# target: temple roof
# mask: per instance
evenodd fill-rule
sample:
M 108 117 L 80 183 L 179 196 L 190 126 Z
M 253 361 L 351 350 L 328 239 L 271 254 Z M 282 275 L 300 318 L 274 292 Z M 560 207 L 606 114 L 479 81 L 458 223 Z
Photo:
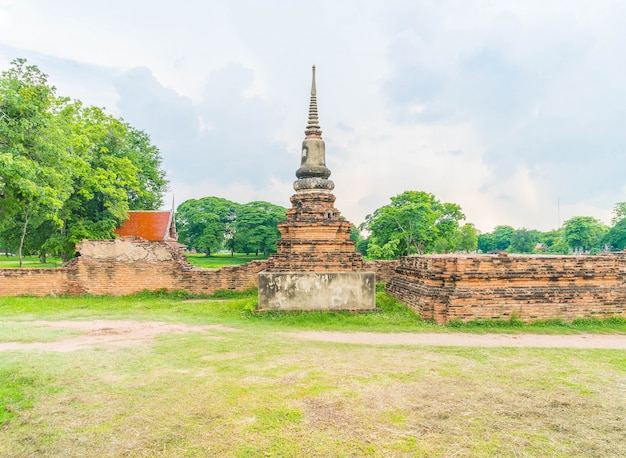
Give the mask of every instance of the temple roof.
M 173 218 L 174 214 L 173 209 L 169 211 L 128 211 L 128 219 L 123 222 L 121 226 L 114 231 L 118 236 L 125 236 L 140 237 L 149 241 L 157 241 L 176 240 L 177 236 Z

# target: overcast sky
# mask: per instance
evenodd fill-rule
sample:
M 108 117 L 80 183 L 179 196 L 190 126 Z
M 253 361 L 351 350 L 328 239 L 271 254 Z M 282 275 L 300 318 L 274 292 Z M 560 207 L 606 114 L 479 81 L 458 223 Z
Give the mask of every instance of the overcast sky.
M 626 200 L 626 2 L 605 0 L 525 1 L 319 0 L 234 0 L 214 1 L 110 0 L 103 2 L 80 0 L 0 0 L 0 69 L 7 69 L 11 60 L 22 56 L 48 74 L 58 93 L 100 107 L 148 133 L 162 154 L 176 202 L 213 195 L 241 202 L 265 200 L 288 207 L 308 113 L 311 65 L 317 65 L 318 103 L 328 165 L 335 183 L 336 207 L 354 224 L 404 190 L 431 191 L 439 200 L 460 204 L 468 220 L 484 233 L 501 224 L 543 230 L 553 229 L 572 216 L 593 216 L 609 224 L 614 203 Z

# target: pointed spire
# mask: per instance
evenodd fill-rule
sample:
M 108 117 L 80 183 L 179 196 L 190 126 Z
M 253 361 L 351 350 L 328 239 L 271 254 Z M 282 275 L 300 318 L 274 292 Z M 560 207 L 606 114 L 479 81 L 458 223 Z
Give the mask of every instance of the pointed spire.
M 315 70 L 315 66 L 313 64 L 312 69 L 312 80 L 311 95 L 309 112 L 308 123 L 305 132 L 306 138 L 321 138 L 322 131 L 319 123 L 317 107 L 316 92 Z

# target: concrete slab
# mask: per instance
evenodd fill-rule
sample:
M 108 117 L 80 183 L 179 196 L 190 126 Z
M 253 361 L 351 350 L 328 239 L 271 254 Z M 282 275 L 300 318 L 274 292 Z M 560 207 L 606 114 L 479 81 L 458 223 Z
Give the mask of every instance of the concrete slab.
M 376 309 L 375 272 L 335 272 L 313 273 L 291 272 L 260 272 L 259 276 L 258 311 L 279 310 L 322 311 L 364 311 Z

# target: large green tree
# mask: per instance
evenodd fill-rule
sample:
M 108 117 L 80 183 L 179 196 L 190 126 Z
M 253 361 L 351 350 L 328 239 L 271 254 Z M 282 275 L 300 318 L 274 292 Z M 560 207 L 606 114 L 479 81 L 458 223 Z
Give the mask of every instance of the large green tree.
M 465 218 L 458 204 L 440 202 L 433 194 L 416 191 L 407 191 L 391 198 L 391 203 L 379 208 L 372 214 L 367 216 L 362 228 L 370 232 L 370 241 L 368 247 L 368 257 L 396 257 L 403 254 L 416 253 L 420 254 L 432 251 L 437 240 L 443 238 L 452 240 L 458 228 L 458 222 Z
M 467 223 L 460 227 L 455 238 L 455 244 L 457 249 L 466 251 L 468 253 L 476 250 L 478 246 L 478 237 L 476 229 L 473 224 Z
M 81 103 L 57 97 L 54 88 L 49 85 L 45 74 L 19 58 L 0 78 L 0 231 L 4 240 L 15 240 L 19 230 L 18 251 L 28 241 L 31 249 L 37 251 L 44 257 L 46 252 L 61 253 L 66 258 L 73 253 L 75 243 L 85 238 L 95 239 L 112 238 L 114 229 L 127 217 L 128 208 L 157 209 L 161 204 L 167 185 L 159 151 L 144 133 L 94 107 L 83 107 Z M 28 238 L 27 229 L 33 234 Z
M 56 96 L 55 88 L 48 84 L 46 75 L 34 66 L 27 65 L 24 59 L 13 60 L 10 70 L 3 71 L 0 77 L 0 216 L 5 230 L 16 230 L 20 226 L 18 252 L 21 266 L 23 245 L 29 225 L 39 224 L 48 219 L 60 225 L 59 213 L 72 188 L 71 176 L 76 161 L 69 148 L 69 127 L 63 115 L 68 100 Z
M 538 241 L 538 232 L 534 230 L 530 230 L 525 228 L 521 228 L 514 231 L 511 235 L 510 240 L 510 244 L 508 248 L 510 252 L 517 253 L 532 253 Z
M 599 248 L 603 237 L 608 231 L 608 228 L 601 222 L 595 218 L 588 216 L 576 216 L 566 221 L 563 226 L 564 234 L 564 239 L 572 250 L 578 250 L 589 251 Z
M 239 204 L 223 198 L 215 197 L 205 197 L 198 199 L 189 199 L 177 207 L 176 218 L 179 235 L 179 240 L 190 248 L 204 253 L 208 256 L 220 249 L 231 240 L 235 241 L 234 225 L 237 215 Z
M 238 207 L 235 225 L 235 237 L 237 241 L 237 249 L 246 253 L 254 252 L 258 255 L 260 250 L 265 256 L 270 252 L 276 252 L 276 243 L 280 238 L 280 233 L 277 227 L 278 223 L 286 219 L 286 208 L 266 202 L 261 201 L 257 201 L 242 205 Z
M 623 218 L 614 225 L 603 238 L 602 243 L 607 244 L 611 249 L 622 250 L 626 249 L 626 218 Z
M 620 221 L 626 218 L 626 202 L 619 202 L 615 204 L 613 211 L 613 217 L 611 221 L 611 223 L 613 226 L 617 225 Z

